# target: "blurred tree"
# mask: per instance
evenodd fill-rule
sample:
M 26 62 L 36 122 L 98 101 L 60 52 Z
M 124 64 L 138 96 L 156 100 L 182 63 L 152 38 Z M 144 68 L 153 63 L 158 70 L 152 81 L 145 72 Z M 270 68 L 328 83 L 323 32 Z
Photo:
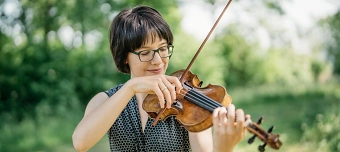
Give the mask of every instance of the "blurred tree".
M 100 0 L 96 1 L 88 0 L 74 0 L 66 1 L 46 0 L 30 1 L 26 0 L 18 1 L 0 1 L 0 70 L 0 109 L 1 113 L 9 112 L 20 121 L 26 113 L 34 114 L 35 108 L 40 102 L 47 102 L 52 106 L 60 104 L 67 106 L 73 106 L 72 102 L 81 102 L 84 106 L 95 93 L 108 89 L 116 84 L 125 82 L 129 76 L 125 74 L 121 74 L 115 69 L 109 49 L 108 36 L 108 30 L 111 22 L 115 15 L 122 9 L 126 7 L 131 7 L 142 4 L 149 5 L 156 8 L 167 18 L 171 18 L 170 24 L 173 24 L 174 29 L 178 28 L 179 15 L 176 13 L 177 7 L 176 2 L 172 1 L 140 1 L 136 0 L 122 1 L 118 0 L 114 1 Z
M 328 48 L 327 51 L 329 59 L 333 62 L 334 73 L 338 75 L 340 75 L 340 27 L 340 11 L 334 15 L 326 19 L 324 23 L 326 23 L 325 26 L 330 32 L 332 37 L 332 39 L 327 39 L 328 44 Z
M 303 135 L 301 139 L 302 143 L 308 145 L 308 146 L 311 150 L 318 151 L 330 151 L 335 152 L 340 151 L 340 147 L 339 143 L 340 139 L 340 115 L 338 112 L 339 108 L 340 110 L 340 106 L 338 103 L 334 103 L 326 112 L 322 114 L 318 114 L 315 121 L 314 122 L 311 126 L 309 126 L 305 123 L 302 124 Z
M 219 64 L 224 75 L 224 80 L 227 86 L 247 86 L 269 84 L 292 85 L 299 83 L 301 84 L 306 83 L 311 83 L 314 79 L 311 67 L 311 60 L 309 56 L 303 55 L 297 55 L 289 45 L 284 48 L 278 49 L 271 48 L 267 51 L 260 48 L 256 41 L 251 42 L 237 32 L 237 25 L 230 25 L 225 31 L 218 35 L 215 41 L 216 46 L 220 46 L 218 51 L 222 54 L 216 56 L 225 61 Z
M 229 25 L 228 30 L 219 35 L 220 36 L 216 39 L 216 43 L 220 43 L 222 45 L 221 49 L 222 57 L 226 60 L 224 65 L 220 65 L 223 67 L 222 70 L 225 75 L 224 79 L 226 84 L 229 86 L 233 86 L 238 85 L 244 86 L 252 83 L 254 77 L 257 69 L 259 69 L 259 59 L 256 54 L 255 49 L 256 51 L 256 44 L 248 44 L 243 37 L 235 32 L 235 27 Z

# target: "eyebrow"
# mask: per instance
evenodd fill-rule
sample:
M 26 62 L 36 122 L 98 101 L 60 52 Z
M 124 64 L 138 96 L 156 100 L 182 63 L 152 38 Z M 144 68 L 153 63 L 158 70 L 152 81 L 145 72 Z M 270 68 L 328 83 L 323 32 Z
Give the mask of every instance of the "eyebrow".
M 147 46 L 143 46 L 139 48 L 142 49 L 147 49 L 152 47 Z M 166 41 L 161 43 L 158 45 L 163 45 L 168 43 Z

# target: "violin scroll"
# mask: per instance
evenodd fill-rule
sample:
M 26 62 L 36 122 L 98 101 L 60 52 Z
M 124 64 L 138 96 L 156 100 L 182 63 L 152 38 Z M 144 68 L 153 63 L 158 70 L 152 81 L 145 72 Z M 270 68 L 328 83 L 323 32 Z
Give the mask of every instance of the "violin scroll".
M 282 144 L 280 140 L 279 139 L 279 135 L 277 134 L 272 134 L 272 132 L 274 128 L 274 126 L 270 127 L 267 132 L 260 127 L 260 125 L 263 121 L 263 117 L 262 117 L 256 122 L 258 123 L 250 123 L 246 126 L 248 131 L 253 134 L 254 134 L 248 141 L 249 144 L 253 143 L 253 142 L 257 136 L 262 142 L 263 140 L 264 144 L 259 146 L 258 149 L 260 152 L 264 152 L 265 150 L 265 146 L 267 145 L 274 149 L 278 149 L 280 148 Z

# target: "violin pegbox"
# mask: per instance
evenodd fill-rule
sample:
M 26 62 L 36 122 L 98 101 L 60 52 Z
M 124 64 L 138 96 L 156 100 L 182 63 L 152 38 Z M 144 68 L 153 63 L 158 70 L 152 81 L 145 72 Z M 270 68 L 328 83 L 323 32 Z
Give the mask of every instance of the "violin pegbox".
M 247 128 L 250 133 L 254 134 L 248 141 L 249 144 L 253 143 L 256 137 L 258 137 L 262 142 L 263 140 L 264 144 L 259 146 L 258 149 L 260 152 L 264 152 L 267 145 L 275 149 L 279 149 L 282 144 L 280 140 L 279 139 L 279 135 L 277 134 L 272 134 L 272 132 L 274 128 L 274 126 L 272 126 L 266 131 L 261 128 L 260 125 L 263 121 L 263 117 L 262 117 L 256 122 L 258 123 L 252 123 L 249 118 L 249 123 L 247 119 L 245 124 Z

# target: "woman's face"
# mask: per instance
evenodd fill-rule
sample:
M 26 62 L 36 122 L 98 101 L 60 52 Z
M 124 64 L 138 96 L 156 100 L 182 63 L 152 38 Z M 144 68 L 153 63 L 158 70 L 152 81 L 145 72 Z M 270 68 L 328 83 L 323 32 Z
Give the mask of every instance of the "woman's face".
M 128 53 L 127 60 L 127 64 L 129 65 L 130 69 L 131 78 L 138 77 L 146 76 L 157 75 L 165 74 L 167 67 L 168 67 L 169 57 L 165 58 L 161 58 L 159 54 L 157 52 L 154 54 L 154 58 L 150 61 L 146 62 L 141 62 L 138 56 L 138 55 L 132 53 Z M 154 41 L 153 43 L 150 36 L 149 40 L 143 46 L 133 51 L 138 52 L 146 50 L 155 50 L 161 47 L 169 45 L 165 39 L 161 39 L 156 36 Z M 153 51 L 149 52 L 153 54 Z

